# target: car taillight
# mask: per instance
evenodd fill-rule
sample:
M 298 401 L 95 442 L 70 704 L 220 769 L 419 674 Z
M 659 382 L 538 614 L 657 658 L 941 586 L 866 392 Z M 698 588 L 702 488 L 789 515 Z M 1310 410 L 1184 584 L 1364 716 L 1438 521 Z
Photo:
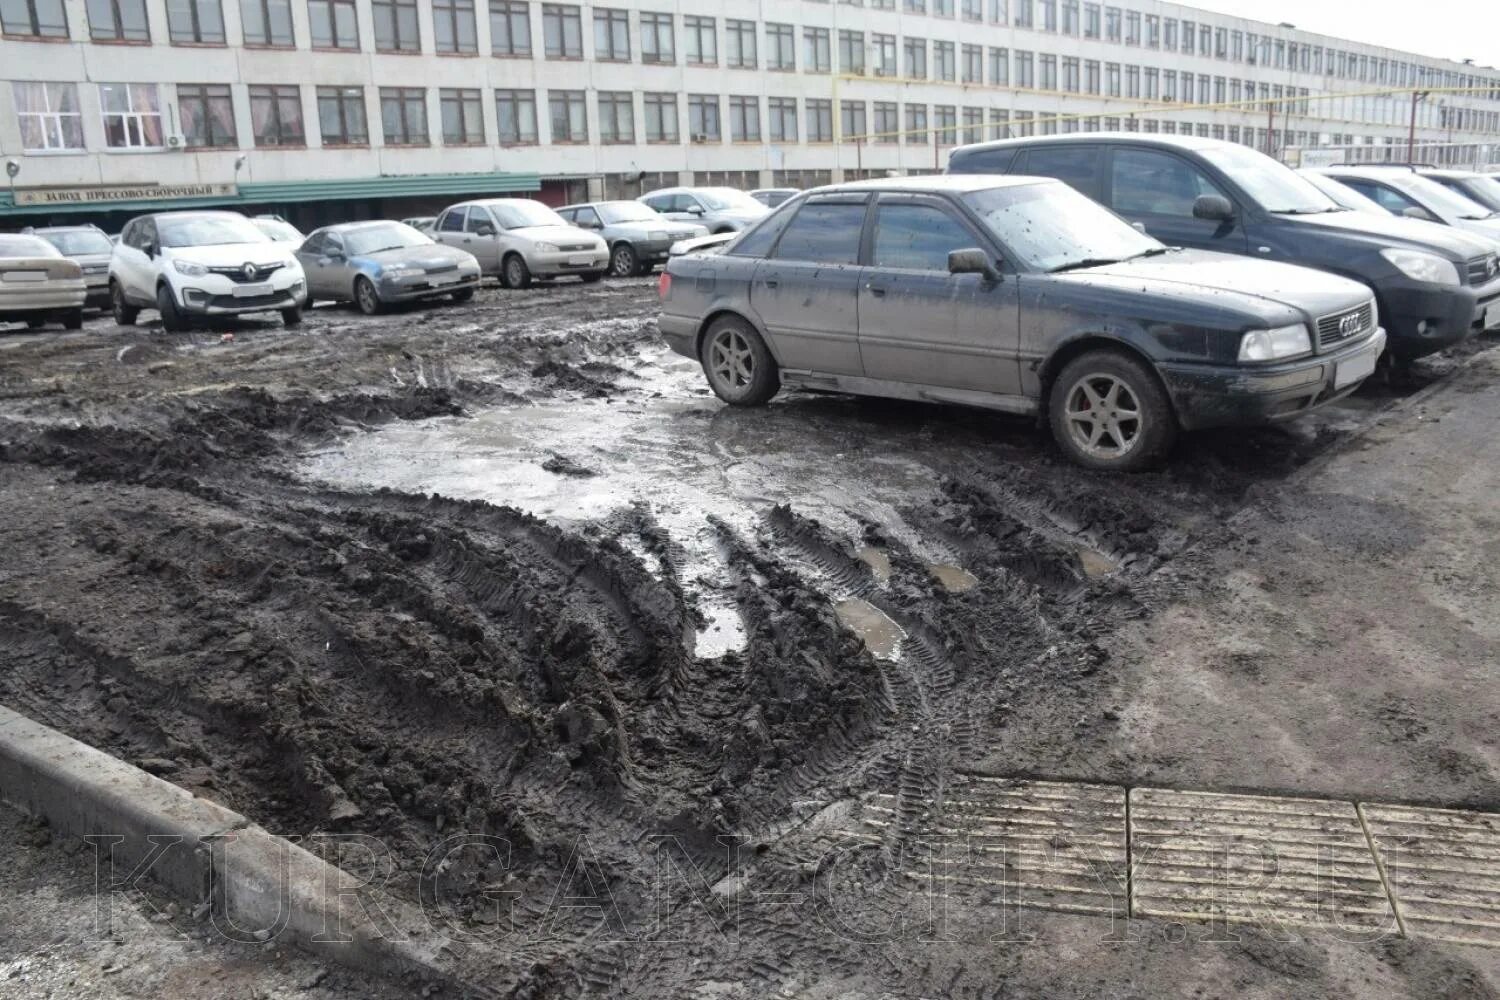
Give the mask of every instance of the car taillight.
M 663 271 L 660 276 L 658 282 L 658 296 L 660 300 L 664 301 L 669 297 L 672 285 L 672 277 L 670 273 Z

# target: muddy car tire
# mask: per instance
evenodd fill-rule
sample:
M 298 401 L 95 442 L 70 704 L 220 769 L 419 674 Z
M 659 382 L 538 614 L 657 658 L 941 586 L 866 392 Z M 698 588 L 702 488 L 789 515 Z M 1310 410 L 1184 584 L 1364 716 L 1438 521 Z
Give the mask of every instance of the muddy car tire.
M 1158 465 L 1170 450 L 1178 432 L 1177 419 L 1167 395 L 1154 371 L 1140 360 L 1115 350 L 1092 350 L 1072 360 L 1061 371 L 1052 386 L 1048 404 L 1050 424 L 1055 441 L 1074 463 L 1091 469 L 1120 472 L 1140 471 Z
M 301 325 L 303 317 L 303 311 L 301 307 L 296 306 L 280 310 L 282 320 L 285 327 L 290 328 L 297 327 Z
M 511 254 L 502 261 L 500 278 L 502 286 L 509 289 L 525 289 L 531 285 L 532 277 L 529 268 L 524 259 L 518 254 Z
M 368 316 L 377 315 L 383 310 L 384 306 L 374 285 L 368 278 L 361 276 L 355 279 L 353 292 L 354 301 L 356 306 L 361 313 Z
M 613 277 L 620 278 L 636 276 L 640 270 L 640 262 L 638 254 L 629 243 L 620 243 L 615 246 L 611 253 L 609 274 Z
M 185 320 L 177 306 L 173 295 L 169 287 L 164 284 L 158 287 L 156 295 L 157 308 L 162 320 L 163 328 L 168 332 L 184 332 L 190 329 L 190 325 Z
M 475 289 L 471 288 L 466 288 L 453 292 L 451 298 L 454 303 L 464 303 L 472 300 L 475 294 Z
M 111 283 L 111 305 L 113 317 L 117 324 L 123 326 L 131 326 L 135 324 L 140 310 L 126 302 L 121 286 L 117 283 Z
M 84 320 L 83 315 L 83 310 L 79 308 L 65 312 L 61 318 L 61 322 L 66 330 L 74 331 L 82 329 Z
M 747 322 L 737 317 L 724 317 L 713 322 L 705 334 L 700 349 L 700 360 L 713 392 L 726 402 L 738 406 L 759 406 L 770 400 L 780 389 L 779 369 L 763 339 Z

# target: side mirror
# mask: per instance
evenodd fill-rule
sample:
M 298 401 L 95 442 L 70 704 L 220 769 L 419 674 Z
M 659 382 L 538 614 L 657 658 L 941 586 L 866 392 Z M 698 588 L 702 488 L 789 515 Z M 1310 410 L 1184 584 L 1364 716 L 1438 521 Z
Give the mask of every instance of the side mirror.
M 1195 201 L 1193 207 L 1193 217 L 1200 219 L 1223 222 L 1231 221 L 1234 217 L 1234 207 L 1228 199 L 1219 195 L 1201 195 Z
M 148 242 L 143 244 L 141 248 L 143 253 L 149 258 L 154 258 L 159 250 L 153 242 Z
M 697 216 L 701 216 L 705 214 L 704 208 L 700 205 L 694 204 L 687 209 L 688 213 Z
M 486 223 L 480 225 L 476 230 L 476 235 L 482 237 L 491 237 L 496 235 L 496 230 L 493 225 Z
M 967 248 L 949 252 L 948 267 L 950 274 L 981 274 L 988 282 L 999 282 L 1000 276 L 987 252 L 979 248 Z
M 331 249 L 324 254 L 328 260 L 332 262 L 342 262 L 347 258 L 343 250 Z

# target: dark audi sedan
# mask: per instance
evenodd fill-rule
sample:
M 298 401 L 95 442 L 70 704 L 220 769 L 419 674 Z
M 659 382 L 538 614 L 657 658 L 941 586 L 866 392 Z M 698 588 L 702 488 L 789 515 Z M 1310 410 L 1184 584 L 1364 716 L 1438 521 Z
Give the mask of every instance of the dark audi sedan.
M 718 254 L 687 254 L 673 259 L 659 282 L 662 333 L 677 352 L 699 360 L 716 395 L 732 405 L 763 405 L 783 386 L 979 406 L 1046 418 L 1059 445 L 1075 462 L 1097 469 L 1129 471 L 1149 466 L 1167 454 L 1179 430 L 1287 419 L 1350 393 L 1373 371 L 1386 341 L 1369 288 L 1326 272 L 1210 252 L 1168 248 L 1059 181 L 1031 177 L 947 176 L 866 181 L 818 189 L 791 200 Z

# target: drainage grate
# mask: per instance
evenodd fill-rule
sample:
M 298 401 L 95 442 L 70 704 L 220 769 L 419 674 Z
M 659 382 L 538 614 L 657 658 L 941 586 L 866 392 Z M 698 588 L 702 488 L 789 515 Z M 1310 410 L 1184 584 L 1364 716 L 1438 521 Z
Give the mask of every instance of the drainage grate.
M 1270 928 L 1288 924 L 1317 925 L 1357 932 L 1398 932 L 1397 924 L 1355 806 L 1345 802 L 1144 789 L 1130 792 L 1130 824 L 1132 868 L 1132 911 L 1133 915 L 1257 924 Z
M 1360 808 L 1407 934 L 1458 942 L 1500 947 L 1500 816 L 1460 811 L 1363 804 Z

